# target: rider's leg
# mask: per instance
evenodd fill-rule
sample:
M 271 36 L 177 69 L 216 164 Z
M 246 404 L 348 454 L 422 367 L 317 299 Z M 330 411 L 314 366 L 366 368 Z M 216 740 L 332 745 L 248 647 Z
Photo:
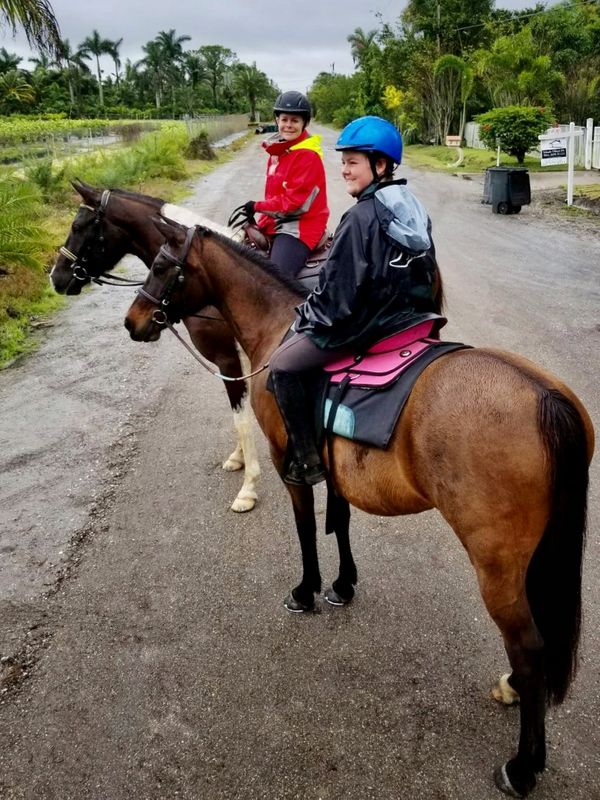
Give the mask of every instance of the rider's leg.
M 284 478 L 286 482 L 297 484 L 307 483 L 313 484 L 325 479 L 325 472 L 316 444 L 313 400 L 304 385 L 309 375 L 334 359 L 339 355 L 337 351 L 329 351 L 318 348 L 306 334 L 295 334 L 276 350 L 270 360 L 271 373 L 274 391 L 288 435 L 292 459 Z
M 299 239 L 288 234 L 277 234 L 273 240 L 270 255 L 270 260 L 289 276 L 295 277 L 298 273 L 305 265 L 310 252 L 309 247 Z

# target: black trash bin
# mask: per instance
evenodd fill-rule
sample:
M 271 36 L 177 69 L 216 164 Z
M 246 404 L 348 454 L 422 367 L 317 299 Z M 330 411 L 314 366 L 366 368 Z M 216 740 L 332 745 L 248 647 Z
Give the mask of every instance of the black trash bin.
M 483 203 L 491 204 L 493 213 L 508 214 L 519 213 L 523 205 L 530 204 L 531 200 L 530 180 L 527 168 L 507 167 L 491 167 L 486 170 L 484 184 Z

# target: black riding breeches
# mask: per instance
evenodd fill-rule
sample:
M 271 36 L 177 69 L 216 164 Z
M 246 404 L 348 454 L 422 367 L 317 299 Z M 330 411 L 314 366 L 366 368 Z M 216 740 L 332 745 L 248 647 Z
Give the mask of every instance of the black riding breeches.
M 295 277 L 305 264 L 310 252 L 310 248 L 303 242 L 299 239 L 287 234 L 276 234 L 273 240 L 270 255 L 270 260 L 275 264 L 287 275 Z

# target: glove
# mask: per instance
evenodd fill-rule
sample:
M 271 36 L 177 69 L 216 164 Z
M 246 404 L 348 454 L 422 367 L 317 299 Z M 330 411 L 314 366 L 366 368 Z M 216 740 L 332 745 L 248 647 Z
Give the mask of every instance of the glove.
M 254 216 L 255 210 L 255 201 L 247 201 L 247 202 L 235 208 L 231 214 L 227 225 L 234 228 L 240 228 L 247 224 L 257 224 Z

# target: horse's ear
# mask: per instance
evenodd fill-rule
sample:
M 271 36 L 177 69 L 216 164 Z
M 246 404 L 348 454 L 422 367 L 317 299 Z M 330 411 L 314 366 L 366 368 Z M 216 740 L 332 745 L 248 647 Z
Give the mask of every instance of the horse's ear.
M 184 241 L 187 232 L 187 228 L 174 221 L 161 216 L 151 216 L 150 219 L 159 232 L 169 241 L 180 243 Z
M 100 195 L 100 191 L 78 179 L 76 178 L 70 182 L 75 190 L 86 202 L 92 203 L 98 201 Z

